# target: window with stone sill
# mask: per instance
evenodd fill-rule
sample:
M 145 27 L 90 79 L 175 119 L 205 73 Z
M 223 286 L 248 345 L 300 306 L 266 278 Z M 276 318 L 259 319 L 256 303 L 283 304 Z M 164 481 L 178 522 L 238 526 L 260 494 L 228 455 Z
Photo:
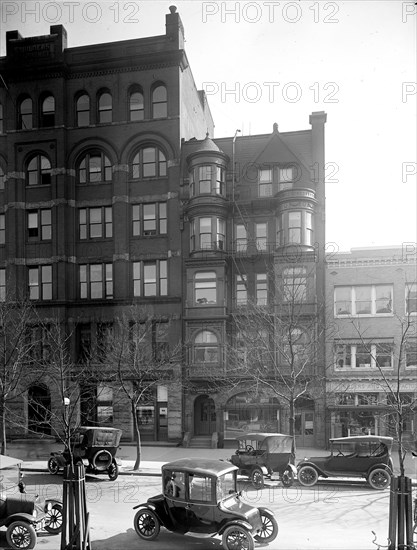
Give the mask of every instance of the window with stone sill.
M 132 232 L 133 236 L 146 236 L 167 235 L 167 203 L 163 202 L 158 203 L 145 203 L 132 205 Z
M 137 90 L 130 92 L 129 101 L 129 121 L 134 122 L 144 120 L 144 97 L 142 91 Z
M 393 285 L 357 285 L 355 286 L 337 286 L 334 290 L 334 315 L 337 317 L 351 315 L 393 315 Z
M 111 238 L 113 235 L 112 210 L 112 206 L 106 207 L 82 208 L 79 209 L 79 237 L 81 240 L 88 239 Z
M 358 343 L 356 344 L 336 344 L 334 350 L 334 362 L 336 370 L 377 369 L 391 369 L 393 365 L 393 343 L 376 343 L 370 344 Z
M 406 283 L 406 315 L 417 315 L 417 283 Z
M 38 266 L 28 267 L 28 276 L 29 298 L 31 300 L 52 300 L 52 265 L 45 265 L 43 266 Z
M 52 213 L 51 209 L 40 209 L 38 210 L 31 210 L 27 212 L 27 234 L 28 240 L 32 241 L 45 240 L 51 240 L 52 236 Z
M 162 84 L 155 86 L 152 92 L 152 118 L 156 119 L 157 118 L 166 118 L 168 114 L 168 109 L 167 88 Z
M 79 290 L 81 299 L 113 299 L 113 265 L 110 263 L 103 263 L 101 264 L 83 264 L 79 265 Z
M 105 123 L 112 123 L 112 95 L 108 92 L 104 92 L 99 95 L 98 100 L 98 121 L 100 124 Z

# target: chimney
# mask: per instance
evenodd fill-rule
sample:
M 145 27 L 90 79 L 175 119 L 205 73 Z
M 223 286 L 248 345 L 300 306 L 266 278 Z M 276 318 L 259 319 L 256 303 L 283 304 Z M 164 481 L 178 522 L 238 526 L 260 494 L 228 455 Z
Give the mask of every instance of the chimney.
M 59 52 L 61 52 L 67 48 L 67 32 L 64 26 L 62 25 L 51 25 L 50 28 L 50 34 L 53 35 L 57 35 L 58 39 L 57 43 Z
M 184 49 L 184 28 L 176 7 L 177 6 L 169 6 L 170 13 L 166 15 L 166 35 L 169 41 L 171 41 L 175 49 Z

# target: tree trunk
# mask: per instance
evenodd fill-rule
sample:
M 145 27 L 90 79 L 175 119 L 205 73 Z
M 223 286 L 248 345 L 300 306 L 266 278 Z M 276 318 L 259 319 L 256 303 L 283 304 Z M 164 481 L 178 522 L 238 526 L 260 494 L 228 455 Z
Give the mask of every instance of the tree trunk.
M 291 462 L 291 463 L 295 465 L 296 453 L 295 430 L 295 410 L 294 401 L 292 398 L 289 402 L 289 435 L 292 436 Z
M 138 471 L 140 467 L 141 457 L 141 439 L 139 427 L 137 419 L 136 406 L 135 402 L 133 399 L 131 402 L 134 431 L 136 443 L 136 460 L 133 469 Z
M 1 429 L 1 453 L 2 455 L 6 455 L 7 450 L 6 433 L 6 411 L 3 403 L 1 407 L 0 415 Z

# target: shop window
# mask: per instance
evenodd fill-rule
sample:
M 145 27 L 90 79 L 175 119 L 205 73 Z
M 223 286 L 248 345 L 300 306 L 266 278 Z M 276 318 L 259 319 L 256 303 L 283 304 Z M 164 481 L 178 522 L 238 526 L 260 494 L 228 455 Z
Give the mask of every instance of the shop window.
M 406 285 L 406 313 L 407 315 L 411 314 L 413 315 L 417 314 L 417 283 L 410 283 Z
M 26 172 L 26 184 L 30 186 L 43 185 L 51 185 L 51 164 L 49 160 L 46 156 L 38 154 L 32 157 L 29 161 L 27 165 Z
M 166 296 L 168 293 L 168 285 L 167 260 L 155 260 L 157 261 L 143 262 L 133 262 L 133 292 L 135 297 L 144 296 Z
M 219 360 L 219 346 L 217 336 L 211 331 L 207 330 L 203 330 L 197 334 L 194 340 L 194 363 L 217 363 Z
M 79 239 L 111 238 L 113 233 L 112 230 L 112 207 L 100 207 L 98 208 L 83 208 L 79 209 Z
M 392 285 L 359 285 L 357 286 L 335 287 L 334 292 L 334 312 L 335 316 L 353 315 L 383 315 L 385 314 L 392 315 L 393 309 L 393 304 L 392 299 L 393 293 L 393 289 Z
M 195 274 L 194 279 L 194 305 L 211 305 L 217 303 L 217 279 L 216 272 L 199 272 Z
M 33 129 L 33 104 L 32 99 L 28 97 L 20 101 L 18 109 L 18 129 Z
M 41 209 L 39 210 L 32 210 L 27 212 L 27 234 L 29 240 L 51 240 L 52 236 L 52 228 L 51 209 Z
M 76 101 L 76 124 L 78 127 L 87 126 L 90 124 L 90 99 L 88 94 L 84 93 L 78 97 Z
M 104 153 L 98 152 L 89 152 L 83 156 L 78 165 L 78 183 L 83 184 L 106 182 L 112 181 L 112 168 L 110 160 Z
M 53 96 L 49 95 L 43 99 L 41 106 L 41 110 L 40 127 L 50 127 L 55 125 L 55 100 Z
M 159 85 L 153 89 L 152 94 L 152 118 L 163 118 L 167 117 L 167 88 L 163 85 Z
M 30 300 L 52 300 L 52 266 L 48 265 L 42 266 L 28 267 L 28 275 L 29 297 Z
M 0 268 L 0 302 L 5 302 L 6 298 L 6 269 L 4 268 Z
M 98 102 L 98 123 L 112 123 L 112 98 L 111 94 L 107 92 L 104 92 L 99 95 Z
M 138 91 L 133 91 L 135 92 L 130 93 L 129 100 L 129 118 L 131 122 L 139 121 L 144 119 L 144 97 L 142 92 Z
M 113 267 L 111 263 L 104 263 L 102 264 L 83 264 L 79 265 L 79 290 L 81 299 L 113 299 Z
M 289 303 L 300 302 L 305 302 L 307 295 L 307 271 L 305 267 L 291 267 L 283 270 L 283 295 L 284 301 Z
M 165 177 L 167 174 L 167 161 L 163 152 L 158 147 L 143 147 L 134 156 L 131 165 L 131 177 L 134 179 L 140 179 L 154 177 Z

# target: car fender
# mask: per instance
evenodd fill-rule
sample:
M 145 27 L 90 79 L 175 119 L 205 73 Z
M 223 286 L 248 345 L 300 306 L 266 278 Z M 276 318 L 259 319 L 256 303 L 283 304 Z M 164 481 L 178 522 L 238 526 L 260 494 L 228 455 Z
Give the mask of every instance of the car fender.
M 328 477 L 328 475 L 325 471 L 320 468 L 313 462 L 308 461 L 304 461 L 300 463 L 299 463 L 297 467 L 297 475 L 300 468 L 307 465 L 313 468 L 318 472 L 319 476 L 326 477 Z
M 295 478 L 297 475 L 297 469 L 294 464 L 289 463 L 284 470 L 284 471 L 288 469 L 290 469 L 292 472 Z
M 265 507 L 258 507 L 258 509 L 260 513 L 265 512 L 270 514 L 275 517 L 275 516 L 274 512 L 270 509 Z
M 269 473 L 267 467 L 263 465 L 256 464 L 250 469 L 250 473 L 251 475 L 253 471 L 260 469 L 264 475 L 268 475 Z
M 390 464 L 380 463 L 378 464 L 374 464 L 370 467 L 368 469 L 366 475 L 367 477 L 373 470 L 377 469 L 381 469 L 385 470 L 392 475 L 393 475 L 393 469 Z
M 7 517 L 2 524 L 7 527 L 16 521 L 22 521 L 35 526 L 45 518 L 45 513 L 40 516 L 35 518 L 30 514 L 24 513 L 16 513 Z
M 141 508 L 148 508 L 155 512 L 156 508 L 153 504 L 150 504 L 146 502 L 137 505 L 132 508 L 135 510 Z
M 221 536 L 226 529 L 227 528 L 231 526 L 239 526 L 251 532 L 253 531 L 253 527 L 249 522 L 242 520 L 233 520 L 229 522 L 227 522 L 223 525 L 221 527 L 218 532 L 219 536 L 220 534 Z

